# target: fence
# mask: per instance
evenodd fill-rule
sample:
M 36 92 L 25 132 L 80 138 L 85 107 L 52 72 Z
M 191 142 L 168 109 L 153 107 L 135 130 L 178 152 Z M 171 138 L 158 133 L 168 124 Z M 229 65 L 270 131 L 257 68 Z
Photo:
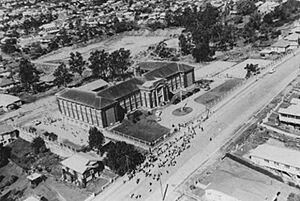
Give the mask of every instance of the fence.
M 50 139 L 41 133 L 39 133 L 35 130 L 31 128 L 33 127 L 24 127 L 16 126 L 17 130 L 18 129 L 22 132 L 30 136 L 32 137 L 30 138 L 41 137 L 43 139 L 48 146 L 48 147 L 55 146 L 59 147 L 61 149 L 67 149 L 67 150 L 72 152 L 75 153 L 79 152 L 79 150 L 77 150 L 74 148 L 70 146 L 66 145 L 62 142 L 55 140 L 48 140 Z

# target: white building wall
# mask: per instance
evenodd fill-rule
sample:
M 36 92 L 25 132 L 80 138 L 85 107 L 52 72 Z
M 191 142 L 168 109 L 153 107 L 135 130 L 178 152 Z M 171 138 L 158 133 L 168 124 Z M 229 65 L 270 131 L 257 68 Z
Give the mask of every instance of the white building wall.
M 290 174 L 299 175 L 300 177 L 300 167 L 295 167 L 280 163 L 281 162 L 275 161 L 271 161 L 267 159 L 263 159 L 258 157 L 252 156 L 251 155 L 251 160 L 255 163 L 261 166 L 263 166 L 278 170 L 290 173 Z
M 236 198 L 228 195 L 219 191 L 212 189 L 206 189 L 205 191 L 205 195 L 206 201 L 241 201 Z

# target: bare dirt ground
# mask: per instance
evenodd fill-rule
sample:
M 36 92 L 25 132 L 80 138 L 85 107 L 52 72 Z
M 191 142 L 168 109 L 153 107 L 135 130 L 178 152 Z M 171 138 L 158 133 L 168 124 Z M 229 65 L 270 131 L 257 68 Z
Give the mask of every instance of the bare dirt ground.
M 131 52 L 132 56 L 134 56 L 140 52 L 147 49 L 150 45 L 155 44 L 163 40 L 172 39 L 171 42 L 174 46 L 174 39 L 171 37 L 180 33 L 182 29 L 166 29 L 164 30 L 158 30 L 154 32 L 151 32 L 147 30 L 144 30 L 128 32 L 111 37 L 102 41 L 97 42 L 81 47 L 65 47 L 56 51 L 43 56 L 36 60 L 35 59 L 35 63 L 55 63 L 68 58 L 71 52 L 77 51 L 83 54 L 84 59 L 87 59 L 92 51 L 104 49 L 107 51 L 111 52 L 120 48 L 129 49 Z

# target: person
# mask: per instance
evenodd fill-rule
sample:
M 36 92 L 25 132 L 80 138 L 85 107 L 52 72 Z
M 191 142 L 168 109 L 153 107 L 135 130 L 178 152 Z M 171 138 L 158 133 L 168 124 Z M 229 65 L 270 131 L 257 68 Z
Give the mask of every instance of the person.
M 212 141 L 212 138 L 211 138 L 208 140 Z

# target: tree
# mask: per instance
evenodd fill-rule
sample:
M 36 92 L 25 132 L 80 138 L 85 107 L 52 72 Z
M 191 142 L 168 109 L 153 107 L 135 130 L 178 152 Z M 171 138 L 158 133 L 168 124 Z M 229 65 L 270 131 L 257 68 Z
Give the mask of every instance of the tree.
M 287 201 L 300 201 L 300 195 L 299 194 L 291 193 L 290 193 L 287 199 Z
M 125 173 L 130 172 L 136 169 L 136 165 L 137 166 L 144 162 L 145 158 L 145 156 L 136 150 L 133 145 L 128 144 L 124 142 L 117 142 L 112 146 L 111 146 L 107 153 L 107 156 L 104 162 L 109 167 L 122 177 Z
M 92 70 L 92 73 L 94 77 L 101 78 L 106 80 L 108 76 L 109 57 L 109 53 L 104 50 L 98 51 L 100 50 L 97 50 L 90 53 L 90 56 L 88 60 L 89 60 L 90 64 L 88 67 Z
M 257 75 L 259 72 L 258 64 L 247 64 L 244 68 L 246 71 L 247 69 L 246 78 L 246 79 L 252 76 L 253 75 Z
M 187 55 L 192 53 L 193 47 L 191 36 L 190 38 L 188 34 L 187 37 L 185 34 L 181 34 L 178 39 L 179 41 L 179 46 L 181 50 L 182 55 Z
M 11 54 L 17 51 L 19 51 L 19 50 L 16 45 L 17 45 L 17 39 L 15 38 L 9 38 L 5 40 L 3 45 L 2 43 L 1 45 L 1 49 L 4 53 L 9 54 Z
M 45 141 L 40 137 L 35 137 L 37 138 L 34 138 L 31 144 L 31 146 L 33 149 L 34 153 L 38 154 L 39 153 L 44 152 L 46 149 Z
M 238 13 L 242 14 L 243 15 L 248 15 L 252 13 L 256 10 L 255 2 L 251 0 L 241 0 L 237 2 L 237 9 Z
M 75 73 L 78 73 L 81 77 L 82 75 L 82 74 L 85 68 L 86 62 L 87 61 L 84 61 L 82 56 L 81 53 L 77 52 L 74 54 L 72 51 L 70 54 L 70 58 L 68 62 L 69 62 L 70 70 Z
M 131 64 L 130 55 L 130 50 L 125 50 L 124 48 L 120 48 L 120 49 L 113 52 L 109 55 L 109 68 L 110 76 L 112 79 L 119 78 L 123 78 L 129 74 L 126 72 L 128 68 Z
M 196 62 L 204 61 L 208 61 L 210 57 L 211 53 L 211 52 L 208 42 L 202 41 L 204 42 L 199 42 L 193 50 L 192 54 L 193 56 L 196 60 Z
M 104 135 L 95 127 L 91 127 L 93 128 L 90 128 L 89 133 L 89 141 L 88 141 L 90 148 L 100 150 L 105 141 Z
M 53 74 L 53 75 L 55 78 L 54 83 L 58 86 L 62 86 L 66 87 L 67 83 L 71 82 L 72 81 L 72 77 L 73 75 L 69 73 L 69 70 L 64 63 L 60 63 L 60 64 L 56 69 Z
M 39 75 L 37 70 L 31 62 L 24 58 L 23 57 L 20 61 L 19 68 L 19 75 L 22 86 L 27 90 L 30 89 L 34 90 L 35 86 L 35 83 L 39 81 Z
M 0 167 L 2 167 L 6 165 L 7 163 L 8 165 L 9 160 L 8 160 L 10 156 L 10 151 L 12 150 L 8 147 L 3 147 L 2 143 L 1 145 L 0 143 Z

